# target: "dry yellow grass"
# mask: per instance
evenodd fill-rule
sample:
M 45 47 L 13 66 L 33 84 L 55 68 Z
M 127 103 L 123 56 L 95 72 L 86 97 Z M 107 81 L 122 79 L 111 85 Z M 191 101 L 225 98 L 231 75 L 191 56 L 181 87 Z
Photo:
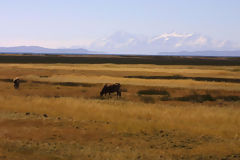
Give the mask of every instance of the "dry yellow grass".
M 1 103 L 1 109 L 22 112 L 32 112 L 42 114 L 47 113 L 56 117 L 59 115 L 73 118 L 73 120 L 86 120 L 108 121 L 118 125 L 115 126 L 118 132 L 138 132 L 142 130 L 149 132 L 153 132 L 162 128 L 173 129 L 177 129 L 188 132 L 191 134 L 197 134 L 202 135 L 206 134 L 226 138 L 240 138 L 240 116 L 239 118 L 240 110 L 238 102 L 227 107 L 207 106 L 200 104 L 190 104 L 186 106 L 178 106 L 158 104 L 148 104 L 124 101 L 125 100 L 98 100 L 77 98 L 53 98 L 12 96 L 0 96 Z
M 123 76 L 134 75 L 179 75 L 190 76 L 195 75 L 226 78 L 231 77 L 238 78 L 238 67 L 174 66 L 139 65 L 115 65 L 111 64 L 95 65 L 76 65 L 56 64 L 52 65 L 40 64 L 35 65 L 27 64 L 1 64 L 0 79 L 9 79 L 15 76 L 19 76 L 28 82 L 21 84 L 19 90 L 13 89 L 12 83 L 5 81 L 0 81 L 0 155 L 0 159 L 92 159 L 203 159 L 240 158 L 240 101 L 227 101 L 221 100 L 199 103 L 174 101 L 163 101 L 157 100 L 162 96 L 152 95 L 145 96 L 155 98 L 154 103 L 144 103 L 136 92 L 145 89 L 163 89 L 169 92 L 172 97 L 180 97 L 193 92 L 208 93 L 214 96 L 240 96 L 240 83 L 208 82 L 189 80 L 158 80 L 130 78 L 123 78 Z M 114 96 L 101 99 L 98 94 L 103 84 L 120 82 L 127 91 L 123 93 L 123 97 L 119 100 Z M 89 83 L 93 85 L 88 87 L 80 86 L 72 86 L 54 85 L 55 82 L 68 82 Z M 34 81 L 49 82 L 43 84 Z M 46 119 L 42 114 L 48 114 Z
M 134 73 L 141 73 L 145 75 L 155 75 L 164 74 L 168 75 L 175 74 L 173 75 L 180 74 L 184 76 L 197 76 L 202 77 L 200 76 L 216 77 L 235 78 L 240 77 L 239 73 L 240 69 L 240 67 L 238 66 L 185 66 L 177 65 L 173 66 L 169 66 L 163 65 L 165 66 L 155 65 L 148 65 L 136 64 L 132 65 L 118 64 L 78 64 L 42 64 L 0 64 L 1 68 L 8 69 L 22 69 L 39 70 L 39 72 L 42 68 L 45 72 L 49 70 L 72 71 L 70 72 L 79 71 L 86 71 L 83 73 L 87 75 L 92 72 L 91 71 L 97 74 L 96 72 L 107 71 L 105 74 L 111 74 L 111 71 L 114 71 L 115 73 L 124 72 L 125 74 L 129 72 Z M 114 76 L 118 76 L 117 73 L 116 75 L 112 75 Z
M 31 65 L 33 64 L 1 64 L 0 77 L 5 78 L 11 76 L 10 78 L 17 76 L 23 79 L 28 80 L 48 81 L 55 82 L 73 82 L 96 83 L 113 83 L 118 82 L 124 84 L 134 85 L 141 86 L 160 86 L 176 88 L 177 87 L 192 89 L 221 90 L 240 91 L 240 83 L 230 83 L 208 82 L 189 80 L 168 80 L 146 79 L 148 80 L 141 79 L 127 78 L 123 78 L 124 76 L 135 75 L 161 76 L 168 75 L 179 75 L 183 76 L 204 77 L 234 78 L 239 78 L 240 76 L 239 72 L 234 70 L 240 69 L 240 67 L 236 66 L 225 67 L 207 66 L 168 66 L 146 65 L 119 65 L 111 64 L 75 65 L 53 64 L 49 65 L 37 64 Z M 40 75 L 49 77 L 43 78 L 39 77 Z

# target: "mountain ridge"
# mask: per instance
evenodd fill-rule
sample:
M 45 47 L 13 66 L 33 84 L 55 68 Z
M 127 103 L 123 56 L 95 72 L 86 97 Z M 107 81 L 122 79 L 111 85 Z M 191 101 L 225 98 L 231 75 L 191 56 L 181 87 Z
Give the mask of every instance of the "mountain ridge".
M 63 48 L 64 49 L 58 48 L 60 49 L 47 48 L 39 46 L 15 46 L 13 47 L 0 47 L 0 53 L 31 53 L 35 54 L 39 53 L 39 54 L 43 53 L 50 54 L 95 54 L 100 52 L 90 51 L 86 49 L 78 48 L 79 49 Z
M 137 54 L 133 53 L 127 54 L 112 52 L 105 52 L 91 51 L 86 49 L 80 48 L 75 49 L 69 48 L 58 48 L 60 49 L 47 48 L 39 46 L 16 46 L 14 47 L 0 47 L 0 53 L 10 53 L 21 54 L 23 53 L 28 54 L 26 53 L 33 54 L 97 54 L 116 55 L 147 55 L 166 56 L 217 56 L 222 57 L 220 56 L 227 57 L 240 57 L 240 50 L 224 51 L 210 50 L 190 51 L 169 52 L 159 52 L 152 54 Z
M 176 32 L 164 33 L 153 36 L 148 36 L 119 31 L 112 34 L 103 38 L 98 39 L 91 43 L 88 49 L 99 50 L 107 52 L 128 54 L 126 53 L 135 54 L 155 54 L 161 52 L 174 52 L 189 51 L 196 52 L 194 51 L 211 50 L 221 50 L 219 51 L 225 50 L 229 51 L 230 50 L 240 50 L 240 44 L 226 40 L 216 40 L 204 35 L 196 33 L 180 33 Z

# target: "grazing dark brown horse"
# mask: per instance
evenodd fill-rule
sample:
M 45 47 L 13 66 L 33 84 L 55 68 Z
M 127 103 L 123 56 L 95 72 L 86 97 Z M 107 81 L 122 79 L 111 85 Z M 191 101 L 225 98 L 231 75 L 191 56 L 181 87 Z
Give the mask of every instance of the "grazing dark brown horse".
M 105 95 L 106 97 L 107 92 L 110 96 L 111 93 L 116 92 L 117 92 L 117 97 L 121 97 L 121 92 L 120 87 L 121 87 L 120 83 L 116 83 L 111 85 L 105 84 L 104 86 L 101 92 L 100 91 L 100 96 L 101 96 Z
M 20 84 L 20 79 L 17 77 L 13 79 L 14 87 L 16 89 L 18 89 Z

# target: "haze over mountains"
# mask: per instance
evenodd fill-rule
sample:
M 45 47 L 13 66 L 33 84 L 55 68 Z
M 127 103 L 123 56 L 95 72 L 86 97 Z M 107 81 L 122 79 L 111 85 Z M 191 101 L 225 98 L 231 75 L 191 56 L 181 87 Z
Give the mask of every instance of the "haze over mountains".
M 229 41 L 224 41 L 214 40 L 208 37 L 199 34 L 187 33 L 178 33 L 174 32 L 161 34 L 157 36 L 147 37 L 147 36 L 131 34 L 126 32 L 116 32 L 110 36 L 92 41 L 89 45 L 71 48 L 62 48 L 56 49 L 46 48 L 38 46 L 27 46 L 5 47 L 0 47 L 0 53 L 34 53 L 57 54 L 123 54 L 146 55 L 182 55 L 205 56 L 240 56 L 240 49 L 239 45 Z

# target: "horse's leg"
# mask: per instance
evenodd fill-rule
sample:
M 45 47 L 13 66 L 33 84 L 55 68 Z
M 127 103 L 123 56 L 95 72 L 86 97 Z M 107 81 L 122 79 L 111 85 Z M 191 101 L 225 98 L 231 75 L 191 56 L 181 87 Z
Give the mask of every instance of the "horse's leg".
M 14 86 L 15 89 L 18 89 L 19 87 L 19 85 L 15 83 Z
M 118 99 L 118 92 L 116 90 L 117 97 Z
M 119 91 L 117 91 L 117 97 L 121 97 L 121 92 Z

